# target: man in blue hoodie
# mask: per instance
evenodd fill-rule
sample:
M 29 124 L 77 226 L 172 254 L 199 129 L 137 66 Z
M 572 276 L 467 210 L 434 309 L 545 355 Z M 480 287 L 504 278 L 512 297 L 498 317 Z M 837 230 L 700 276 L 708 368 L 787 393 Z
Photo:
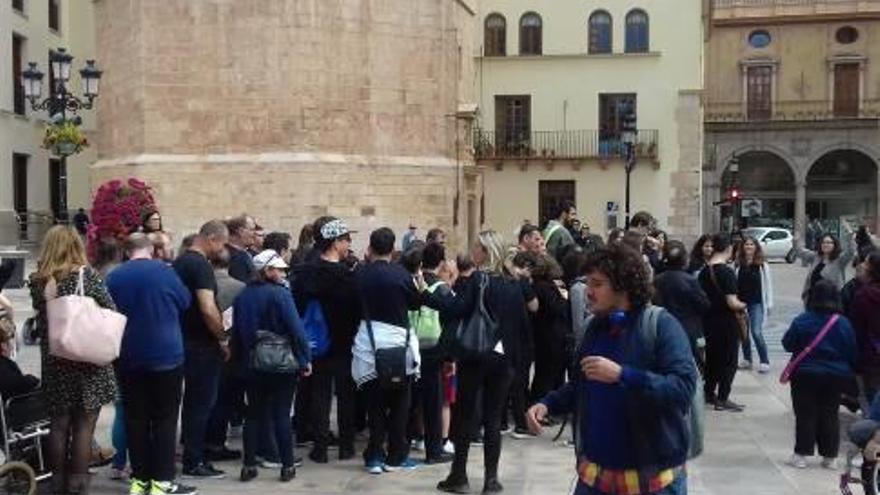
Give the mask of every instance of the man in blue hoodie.
M 570 382 L 560 389 L 550 393 L 528 411 L 527 418 L 533 432 L 540 433 L 542 420 L 548 415 L 575 413 L 577 470 L 579 480 L 575 495 L 611 494 L 618 495 L 686 495 L 685 463 L 688 455 L 689 435 L 688 415 L 698 376 L 686 334 L 677 320 L 668 312 L 651 308 L 656 315 L 656 339 L 652 348 L 647 348 L 642 325 L 651 325 L 647 312 L 651 295 L 650 276 L 640 254 L 625 246 L 612 246 L 592 254 L 583 271 L 587 281 L 587 295 L 594 315 L 578 348 L 577 359 L 578 371 Z

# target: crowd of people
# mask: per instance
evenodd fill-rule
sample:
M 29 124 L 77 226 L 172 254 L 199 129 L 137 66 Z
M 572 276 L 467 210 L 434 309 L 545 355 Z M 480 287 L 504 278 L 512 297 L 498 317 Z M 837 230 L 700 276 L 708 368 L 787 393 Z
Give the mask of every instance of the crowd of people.
M 472 443 L 483 444 L 483 494 L 503 491 L 498 472 L 504 434 L 524 442 L 573 415 L 571 440 L 577 460 L 576 494 L 683 494 L 687 492 L 686 462 L 701 452 L 701 409 L 738 413 L 745 407 L 730 398 L 736 372 L 753 369 L 752 341 L 758 354 L 757 373 L 771 370 L 762 326 L 774 304 L 772 277 L 758 239 L 718 234 L 702 236 L 691 249 L 666 235 L 647 211 L 635 214 L 627 230 L 613 230 L 605 240 L 578 223 L 575 204 L 563 202 L 543 229 L 524 222 L 511 246 L 494 230 L 483 231 L 466 254 L 449 252 L 444 231 L 434 228 L 421 241 L 413 224 L 399 244 L 393 230 L 384 227 L 365 234 L 366 254 L 358 257 L 352 249 L 353 233 L 342 219 L 326 215 L 303 227 L 295 247 L 288 233 L 264 231 L 251 215 L 211 221 L 183 240 L 177 253 L 157 211 L 145 212 L 142 225 L 119 246 L 101 246 L 98 263 L 88 264 L 81 236 L 72 228 L 57 225 L 47 232 L 30 285 L 42 358 L 42 382 L 0 362 L 2 396 L 42 387 L 51 421 L 47 450 L 53 493 L 86 494 L 89 486 L 89 463 L 97 417 L 103 406 L 115 402 L 113 474 L 128 478 L 130 495 L 194 494 L 197 489 L 177 482 L 177 461 L 184 479 L 222 478 L 226 475 L 213 462 L 241 460 L 239 479 L 245 483 L 274 468 L 282 482 L 290 482 L 303 462 L 295 448 L 308 447 L 308 459 L 318 464 L 354 459 L 362 432 L 368 438 L 360 453 L 367 472 L 377 475 L 415 469 L 421 464 L 450 464 L 448 476 L 436 485 L 441 492 L 469 493 L 468 458 Z M 862 229 L 852 237 L 820 236 L 815 250 L 798 253 L 812 267 L 804 284 L 805 312 L 794 320 L 782 343 L 794 355 L 805 354 L 791 371 L 792 397 L 798 425 L 792 464 L 803 468 L 817 445 L 825 467 L 834 466 L 839 443 L 837 409 L 844 396 L 859 404 L 858 374 L 864 411 L 880 387 L 880 316 L 880 255 Z M 127 316 L 119 359 L 102 367 L 53 356 L 48 343 L 47 301 L 81 291 L 99 305 Z M 854 258 L 858 276 L 846 284 L 845 269 Z M 243 451 L 230 448 L 229 437 L 242 435 Z M 19 378 L 14 391 L 6 374 Z

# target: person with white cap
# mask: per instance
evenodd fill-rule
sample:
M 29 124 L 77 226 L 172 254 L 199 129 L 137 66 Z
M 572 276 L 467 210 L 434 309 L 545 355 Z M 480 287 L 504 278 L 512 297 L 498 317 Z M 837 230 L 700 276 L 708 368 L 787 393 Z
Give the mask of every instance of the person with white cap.
M 233 355 L 244 371 L 246 395 L 248 405 L 244 430 L 244 461 L 241 473 L 241 481 L 250 481 L 258 475 L 256 454 L 260 438 L 261 422 L 270 420 L 282 465 L 280 478 L 283 483 L 295 478 L 294 455 L 294 441 L 289 416 L 296 388 L 298 375 L 309 376 L 311 372 L 311 353 L 304 329 L 291 294 L 282 284 L 289 266 L 275 250 L 264 250 L 254 257 L 254 267 L 259 275 L 238 295 L 233 307 L 233 331 L 232 343 Z

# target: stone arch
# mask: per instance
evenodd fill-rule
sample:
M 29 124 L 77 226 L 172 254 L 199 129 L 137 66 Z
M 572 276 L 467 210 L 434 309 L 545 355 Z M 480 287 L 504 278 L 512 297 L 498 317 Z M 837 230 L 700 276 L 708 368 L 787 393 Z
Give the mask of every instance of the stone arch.
M 843 151 L 848 150 L 858 152 L 867 157 L 880 169 L 880 152 L 872 147 L 851 141 L 851 142 L 829 144 L 821 148 L 812 154 L 806 162 L 807 164 L 803 177 L 805 180 L 809 175 L 814 165 L 821 159 L 827 155 L 836 151 Z
M 740 157 L 748 153 L 757 152 L 766 152 L 775 155 L 783 161 L 788 167 L 797 181 L 800 175 L 797 165 L 797 160 L 784 149 L 775 145 L 765 144 L 759 145 L 746 145 L 738 146 L 721 157 L 721 159 L 718 163 L 721 165 L 717 171 L 719 180 L 726 170 L 731 159 L 735 156 Z
M 805 199 L 805 220 L 809 222 L 815 231 L 818 227 L 815 222 L 819 223 L 823 230 L 838 231 L 838 219 L 846 218 L 875 225 L 880 217 L 879 199 L 880 195 L 880 169 L 876 155 L 870 148 L 862 145 L 848 143 L 844 145 L 830 146 L 821 150 L 814 155 L 806 168 L 804 180 L 806 190 Z

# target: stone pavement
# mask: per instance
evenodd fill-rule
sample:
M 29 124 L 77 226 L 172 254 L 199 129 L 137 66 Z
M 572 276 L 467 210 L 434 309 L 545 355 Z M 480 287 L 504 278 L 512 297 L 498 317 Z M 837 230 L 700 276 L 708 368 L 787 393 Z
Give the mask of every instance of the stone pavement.
M 775 283 L 777 308 L 771 316 L 765 331 L 771 351 L 772 373 L 763 376 L 753 372 L 741 372 L 737 375 L 733 398 L 748 407 L 743 414 L 706 412 L 706 453 L 689 466 L 689 493 L 697 495 L 827 495 L 838 493 L 838 474 L 815 467 L 800 472 L 784 464 L 792 450 L 794 425 L 788 389 L 778 383 L 778 376 L 788 356 L 782 350 L 780 340 L 788 324 L 801 308 L 799 293 L 806 270 L 798 266 L 774 264 L 772 268 Z M 447 474 L 448 466 L 423 467 L 413 472 L 370 476 L 354 461 L 317 466 L 307 460 L 292 483 L 283 485 L 275 481 L 277 472 L 262 470 L 260 478 L 246 485 L 237 482 L 238 463 L 220 463 L 230 476 L 228 480 L 197 482 L 203 494 L 237 494 L 243 491 L 268 494 L 337 494 L 355 492 L 365 494 L 394 494 L 435 493 L 434 485 Z M 574 478 L 571 449 L 552 444 L 549 431 L 540 439 L 520 441 L 505 437 L 502 454 L 501 480 L 508 494 L 568 494 Z M 102 470 L 95 476 L 94 485 L 96 494 L 126 494 L 124 485 L 107 480 L 106 471 Z M 477 494 L 482 485 L 482 453 L 480 448 L 472 448 L 470 468 L 472 488 Z M 25 372 L 39 373 L 39 359 L 37 347 L 23 347 L 19 359 Z M 4 291 L 17 303 L 19 323 L 29 314 L 29 301 L 25 290 Z M 112 407 L 106 407 L 101 416 L 98 433 L 102 444 L 109 444 L 109 427 L 113 414 Z

